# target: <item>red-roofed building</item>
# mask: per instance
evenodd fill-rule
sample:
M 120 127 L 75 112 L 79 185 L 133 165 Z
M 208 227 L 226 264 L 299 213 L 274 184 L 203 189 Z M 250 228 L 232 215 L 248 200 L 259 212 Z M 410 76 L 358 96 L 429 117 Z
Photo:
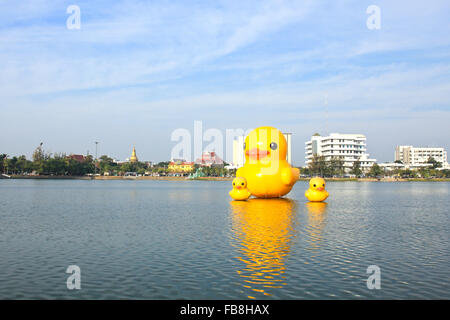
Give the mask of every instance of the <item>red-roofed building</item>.
M 208 166 L 206 167 L 217 166 L 222 167 L 224 166 L 224 162 L 214 151 L 212 152 L 203 152 L 202 156 L 195 161 L 195 164 L 202 166 Z
M 86 159 L 85 156 L 81 155 L 74 154 L 67 156 L 67 158 L 75 160 L 79 162 L 83 162 L 87 160 Z

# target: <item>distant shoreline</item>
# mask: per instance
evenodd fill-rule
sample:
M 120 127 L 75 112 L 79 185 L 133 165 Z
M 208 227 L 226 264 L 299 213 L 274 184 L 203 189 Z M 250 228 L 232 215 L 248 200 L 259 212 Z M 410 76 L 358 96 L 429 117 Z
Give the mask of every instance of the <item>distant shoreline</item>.
M 229 181 L 233 180 L 233 177 L 203 177 L 192 179 L 188 179 L 188 177 L 174 176 L 140 176 L 136 177 L 130 176 L 98 176 L 94 177 L 88 176 L 51 176 L 43 175 L 39 176 L 27 175 L 11 175 L 11 179 L 26 179 L 49 180 L 149 180 L 172 181 L 190 181 L 194 180 L 221 181 Z M 2 179 L 8 179 L 7 177 Z
M 22 179 L 65 180 L 148 180 L 171 181 L 232 181 L 233 177 L 201 177 L 193 179 L 188 179 L 188 177 L 170 176 L 144 176 L 136 177 L 114 176 L 99 176 L 95 177 L 85 176 L 40 176 L 18 175 L 11 175 L 11 179 Z M 450 182 L 450 178 L 434 178 L 430 179 L 424 178 L 383 178 L 379 179 L 375 178 L 324 178 L 328 181 L 337 182 L 347 182 L 351 181 L 358 182 Z M 309 181 L 311 178 L 300 178 L 299 181 Z M 7 177 L 2 179 L 8 179 Z

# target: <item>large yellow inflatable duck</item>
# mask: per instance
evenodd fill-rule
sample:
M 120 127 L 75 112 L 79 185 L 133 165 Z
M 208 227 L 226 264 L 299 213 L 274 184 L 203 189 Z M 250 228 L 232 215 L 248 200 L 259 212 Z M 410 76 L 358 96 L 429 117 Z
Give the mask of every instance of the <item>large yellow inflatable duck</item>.
M 241 177 L 237 177 L 232 181 L 233 188 L 229 193 L 230 196 L 235 200 L 247 200 L 251 195 L 247 188 L 247 184 L 246 179 Z
M 325 200 L 326 200 L 329 195 L 329 193 L 325 190 L 325 186 L 326 184 L 324 179 L 319 177 L 315 177 L 310 180 L 309 185 L 309 189 L 305 192 L 305 196 L 309 201 L 316 202 L 321 202 Z
M 245 139 L 244 148 L 246 161 L 244 166 L 238 169 L 236 173 L 236 177 L 241 177 L 246 179 L 248 189 L 251 195 L 260 198 L 274 198 L 281 197 L 290 192 L 293 186 L 299 178 L 299 168 L 292 168 L 286 160 L 287 144 L 285 137 L 278 129 L 266 126 L 254 129 Z

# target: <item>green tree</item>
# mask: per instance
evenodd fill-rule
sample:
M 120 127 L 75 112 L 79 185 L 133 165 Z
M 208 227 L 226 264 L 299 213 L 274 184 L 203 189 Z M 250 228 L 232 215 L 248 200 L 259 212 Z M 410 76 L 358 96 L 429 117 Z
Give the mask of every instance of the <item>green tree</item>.
M 382 175 L 384 173 L 382 168 L 376 163 L 374 163 L 370 169 L 369 173 L 367 174 L 371 177 L 378 177 Z
M 65 160 L 59 157 L 54 157 L 49 159 L 44 162 L 44 174 L 53 175 L 65 175 L 67 171 L 66 168 L 66 164 Z
M 432 157 L 430 156 L 427 161 L 428 164 L 432 164 L 432 168 L 434 169 L 442 167 L 442 163 L 439 162 Z
M 320 156 L 316 154 L 315 154 L 308 165 L 309 170 L 312 176 L 313 175 L 323 176 L 325 174 L 323 173 L 327 171 L 327 164 L 324 156 Z
M 22 156 L 19 156 L 16 164 L 17 172 L 21 174 L 22 174 L 26 172 L 30 172 L 30 170 L 28 170 L 32 167 L 30 165 L 31 161 L 27 160 L 25 156 L 24 155 L 20 155 Z
M 400 170 L 399 173 L 400 177 L 405 178 L 415 178 L 417 177 L 417 173 L 415 171 L 408 169 L 403 169 L 405 170 Z
M 301 167 L 300 169 L 299 167 L 300 173 L 301 175 L 310 176 L 311 176 L 310 169 L 309 167 Z
M 8 155 L 6 154 L 0 154 L 0 173 L 2 173 L 6 172 L 5 167 L 6 162 L 5 159 L 7 159 Z
M 418 175 L 419 173 L 420 177 L 425 178 L 429 178 L 432 174 L 431 170 L 428 168 L 421 168 L 418 171 Z
M 124 170 L 128 170 L 123 172 L 135 172 L 139 174 L 144 174 L 147 168 L 147 167 L 146 163 L 142 162 L 130 162 L 122 164 L 122 168 Z
M 334 175 L 342 176 L 344 173 L 344 162 L 341 157 L 332 157 L 330 161 L 328 161 L 328 168 L 327 172 L 329 176 L 336 176 Z
M 51 154 L 47 153 L 47 155 L 44 151 L 42 147 L 43 143 L 41 142 L 39 146 L 37 147 L 33 153 L 32 160 L 33 158 L 33 169 L 37 171 L 40 174 L 47 174 L 48 170 L 46 162 L 47 161 L 51 158 Z
M 7 159 L 7 161 L 8 173 L 15 174 L 17 174 L 17 164 L 18 158 L 15 156 L 10 159 Z
M 106 155 L 103 155 L 99 158 L 98 167 L 100 170 L 100 174 L 104 174 L 106 172 L 115 173 L 116 175 L 119 169 L 117 163 L 114 162 L 112 158 L 111 158 Z
M 361 176 L 362 174 L 361 165 L 359 160 L 355 161 L 352 167 L 351 172 L 353 174 L 357 177 Z
M 170 161 L 167 161 L 163 162 L 159 162 L 157 165 L 157 167 L 160 167 L 167 168 L 170 163 Z
M 230 176 L 235 177 L 236 175 L 236 173 L 237 169 L 229 169 L 228 171 L 227 169 L 227 174 Z
M 449 178 L 450 178 L 450 169 L 446 169 L 438 171 L 441 172 L 442 177 Z
M 41 142 L 39 146 L 37 147 L 33 153 L 32 160 L 33 158 L 33 162 L 36 162 L 43 161 L 45 157 L 44 151 L 42 147 L 43 143 Z

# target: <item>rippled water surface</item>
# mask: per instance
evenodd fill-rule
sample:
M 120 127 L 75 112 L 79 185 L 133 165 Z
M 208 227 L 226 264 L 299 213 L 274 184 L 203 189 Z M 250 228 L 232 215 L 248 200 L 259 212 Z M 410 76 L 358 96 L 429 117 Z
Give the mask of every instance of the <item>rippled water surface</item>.
M 287 299 L 385 299 L 450 298 L 450 218 L 450 183 L 432 182 L 386 183 L 340 182 L 328 183 L 327 188 L 331 195 L 326 204 L 310 204 L 303 195 L 308 183 L 299 181 L 286 199 L 231 202 L 228 193 L 231 182 L 188 181 L 184 182 L 149 181 L 0 180 L 0 298 L 68 299 L 244 299 L 248 298 Z M 65 268 L 74 264 L 81 268 L 81 290 L 67 290 Z M 366 285 L 368 265 L 378 265 L 381 270 L 381 290 L 369 290 Z

